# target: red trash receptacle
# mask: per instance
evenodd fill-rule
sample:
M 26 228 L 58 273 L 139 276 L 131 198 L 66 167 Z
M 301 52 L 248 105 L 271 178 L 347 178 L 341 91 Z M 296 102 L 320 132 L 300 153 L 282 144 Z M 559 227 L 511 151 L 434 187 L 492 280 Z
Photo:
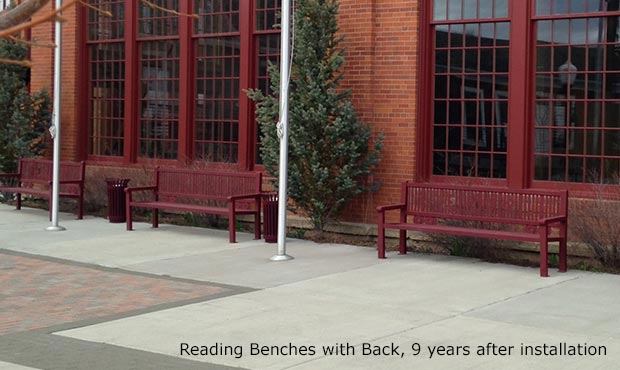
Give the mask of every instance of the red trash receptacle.
M 126 221 L 126 215 L 125 211 L 126 209 L 125 194 L 124 190 L 127 186 L 130 179 L 106 179 L 108 196 L 108 218 L 110 223 L 121 223 Z
M 264 197 L 263 208 L 263 214 L 264 222 L 263 227 L 265 242 L 270 243 L 277 243 L 278 223 L 278 198 L 277 194 L 269 194 Z

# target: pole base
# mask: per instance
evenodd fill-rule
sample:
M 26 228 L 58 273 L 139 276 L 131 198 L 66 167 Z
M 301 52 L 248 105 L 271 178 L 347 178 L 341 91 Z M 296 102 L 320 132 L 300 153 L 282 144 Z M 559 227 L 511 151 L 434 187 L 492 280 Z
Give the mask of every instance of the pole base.
M 47 231 L 64 231 L 67 229 L 61 226 L 50 226 L 45 229 Z
M 274 255 L 274 256 L 270 258 L 270 260 L 275 262 L 292 260 L 295 258 L 291 256 L 286 254 L 282 254 L 284 255 Z

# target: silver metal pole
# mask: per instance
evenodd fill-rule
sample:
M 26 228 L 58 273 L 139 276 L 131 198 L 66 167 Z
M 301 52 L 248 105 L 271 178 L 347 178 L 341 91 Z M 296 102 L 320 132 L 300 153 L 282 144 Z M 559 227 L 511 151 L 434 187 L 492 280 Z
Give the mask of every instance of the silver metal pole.
M 54 80 L 53 103 L 53 109 L 52 126 L 50 130 L 53 141 L 53 169 L 52 188 L 52 225 L 45 229 L 49 231 L 61 231 L 66 229 L 58 225 L 59 193 L 60 159 L 60 142 L 61 132 L 60 128 L 61 104 L 61 63 L 62 23 L 57 19 L 55 23 L 55 38 L 54 65 Z M 62 0 L 56 0 L 55 5 L 56 10 L 62 7 Z
M 281 44 L 280 67 L 280 118 L 278 124 L 278 133 L 280 140 L 279 182 L 278 207 L 278 253 L 271 258 L 272 261 L 286 261 L 294 258 L 286 254 L 286 221 L 287 203 L 288 199 L 287 194 L 288 147 L 288 90 L 289 86 L 290 24 L 290 0 L 282 0 L 281 9 Z

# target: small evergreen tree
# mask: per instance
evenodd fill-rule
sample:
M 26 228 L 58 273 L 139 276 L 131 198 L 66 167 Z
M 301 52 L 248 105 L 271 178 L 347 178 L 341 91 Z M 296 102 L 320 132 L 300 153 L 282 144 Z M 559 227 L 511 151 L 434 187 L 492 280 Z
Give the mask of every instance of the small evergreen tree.
M 371 130 L 358 121 L 350 100 L 351 91 L 338 88 L 343 76 L 341 70 L 344 64 L 343 49 L 340 44 L 344 38 L 337 35 L 338 0 L 298 0 L 295 13 L 293 62 L 289 92 L 289 154 L 288 183 L 289 195 L 299 209 L 303 210 L 309 217 L 315 230 L 323 230 L 328 223 L 336 218 L 348 201 L 364 191 L 377 189 L 379 184 L 366 184 L 367 177 L 379 161 L 379 153 L 382 147 L 382 136 L 373 141 Z M 278 177 L 279 153 L 279 140 L 275 123 L 278 119 L 279 71 L 273 64 L 269 69 L 272 93 L 266 96 L 259 90 L 248 91 L 249 97 L 257 102 L 257 119 L 263 131 L 261 153 L 263 162 L 268 173 Z
M 17 171 L 18 158 L 41 155 L 46 148 L 45 135 L 51 119 L 51 103 L 49 95 L 44 91 L 33 93 L 28 93 L 29 71 L 27 67 L 0 63 L 0 121 L 0 172 L 8 173 Z M 24 60 L 27 54 L 27 48 L 20 44 L 4 39 L 0 39 L 0 59 Z

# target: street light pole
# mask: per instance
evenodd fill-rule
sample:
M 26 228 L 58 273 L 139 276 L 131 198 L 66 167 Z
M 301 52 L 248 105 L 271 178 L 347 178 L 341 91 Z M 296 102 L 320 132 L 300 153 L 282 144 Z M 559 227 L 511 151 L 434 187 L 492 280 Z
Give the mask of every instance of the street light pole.
M 280 95 L 278 133 L 280 140 L 278 203 L 278 253 L 271 258 L 272 261 L 286 261 L 294 258 L 286 254 L 286 216 L 288 199 L 287 195 L 288 159 L 288 91 L 289 86 L 290 40 L 290 0 L 282 0 L 281 9 L 281 44 L 280 67 Z
M 52 125 L 50 131 L 53 141 L 53 163 L 52 188 L 52 197 L 51 201 L 52 213 L 52 225 L 45 229 L 49 231 L 61 231 L 66 229 L 58 224 L 59 194 L 60 158 L 60 139 L 61 133 L 60 129 L 61 101 L 61 60 L 62 24 L 58 14 L 55 24 L 55 40 L 54 63 L 54 80 Z M 62 8 L 62 0 L 56 0 L 55 5 L 56 9 Z

